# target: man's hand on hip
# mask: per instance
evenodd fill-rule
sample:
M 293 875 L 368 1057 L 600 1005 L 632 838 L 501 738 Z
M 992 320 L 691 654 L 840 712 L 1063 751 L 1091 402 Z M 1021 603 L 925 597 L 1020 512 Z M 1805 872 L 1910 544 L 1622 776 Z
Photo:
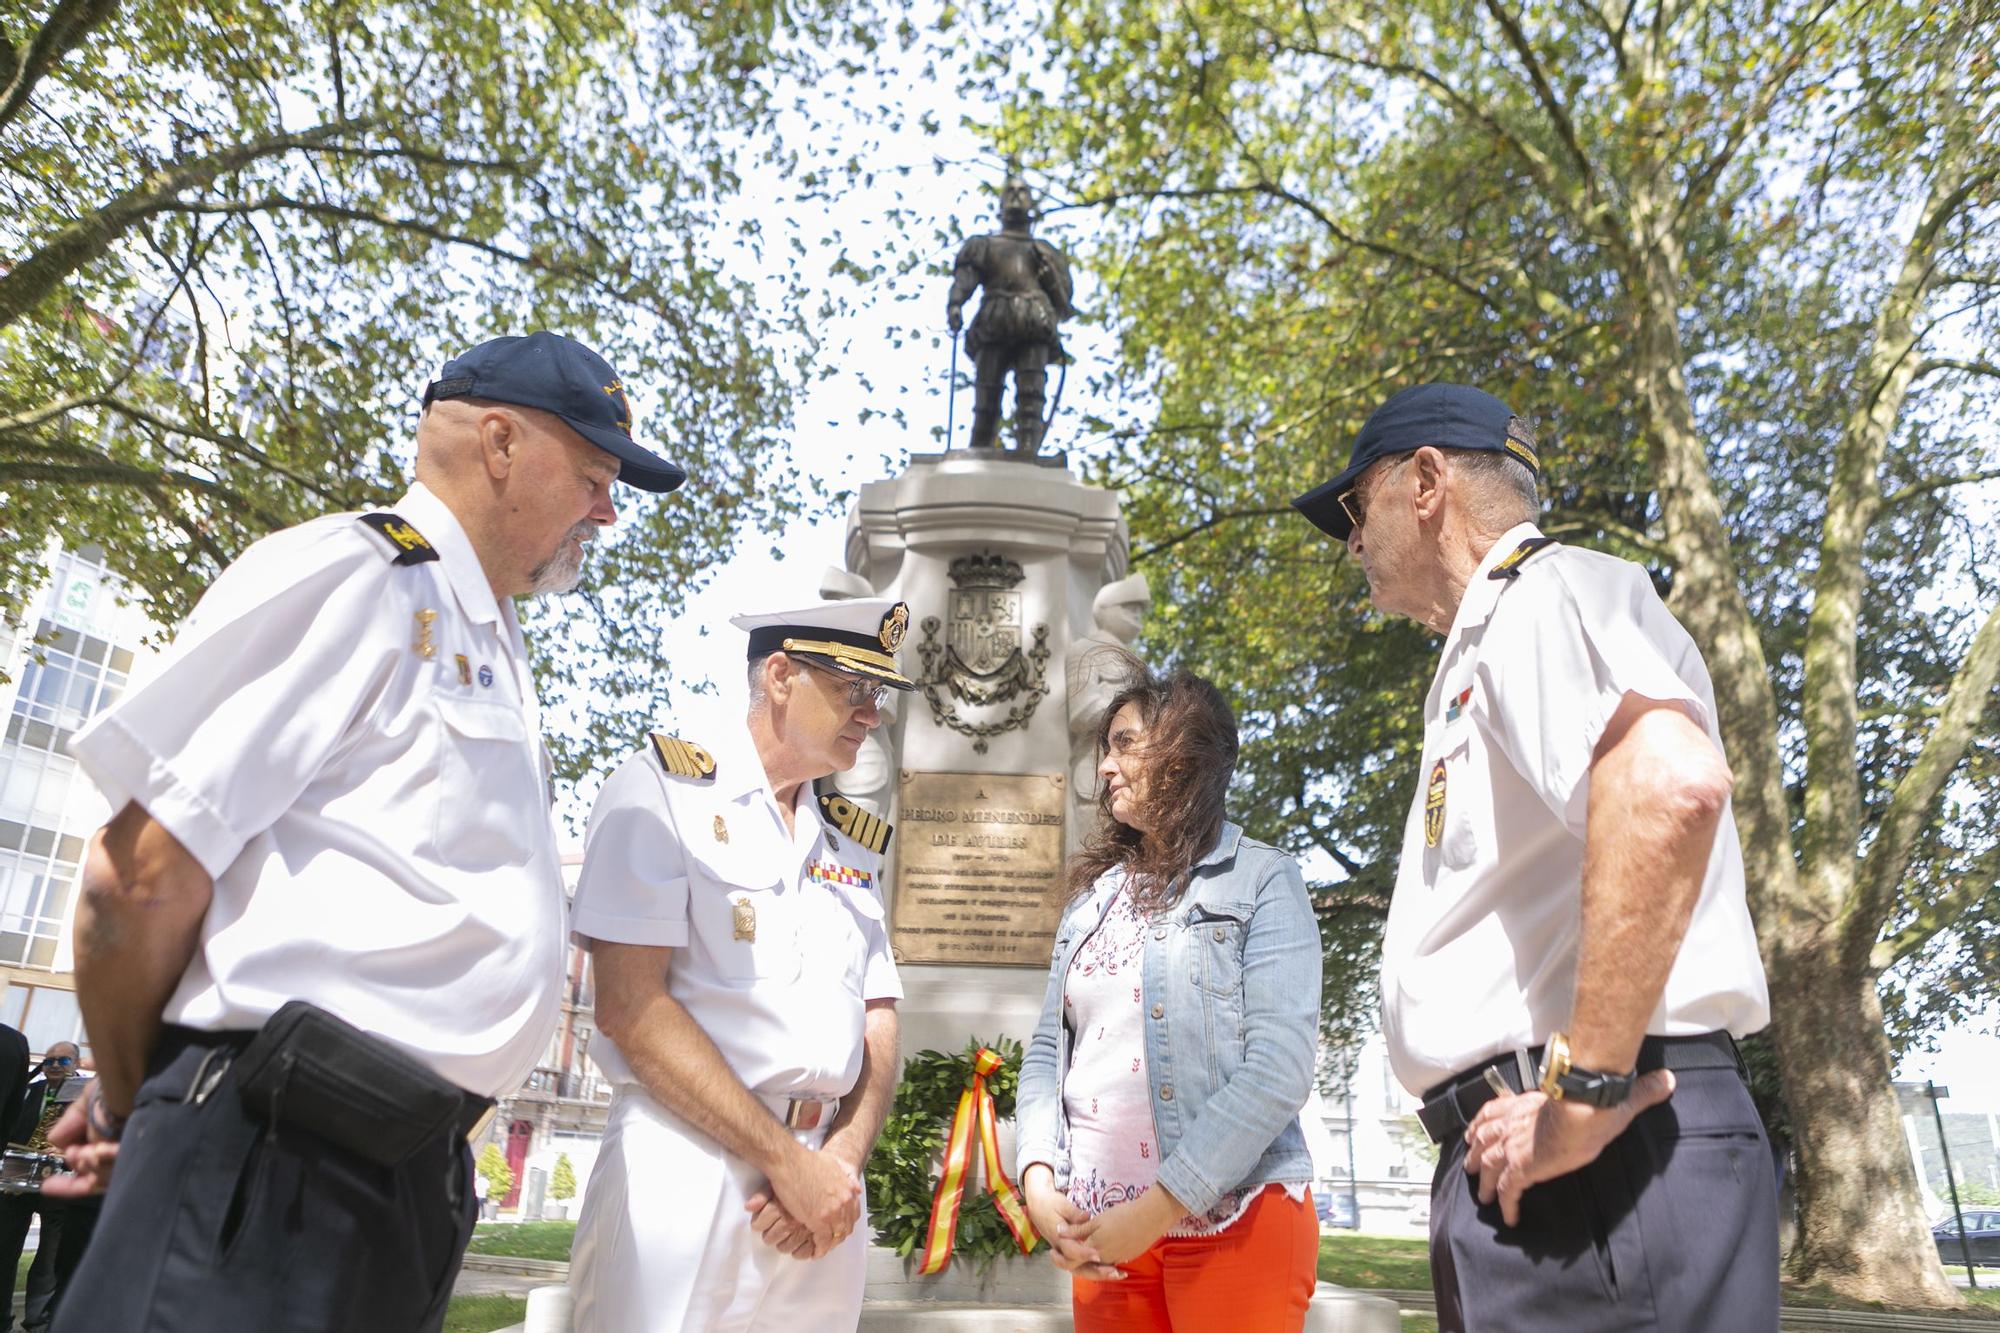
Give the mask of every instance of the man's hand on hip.
M 1668 1099 L 1675 1088 L 1672 1072 L 1660 1069 L 1638 1077 L 1624 1103 L 1603 1109 L 1576 1101 L 1553 1101 L 1538 1090 L 1497 1097 L 1483 1106 L 1466 1132 L 1465 1171 L 1478 1177 L 1478 1201 L 1488 1205 L 1498 1198 L 1506 1225 L 1519 1224 L 1521 1195 L 1531 1186 L 1564 1175 L 1588 1165 L 1644 1111 Z

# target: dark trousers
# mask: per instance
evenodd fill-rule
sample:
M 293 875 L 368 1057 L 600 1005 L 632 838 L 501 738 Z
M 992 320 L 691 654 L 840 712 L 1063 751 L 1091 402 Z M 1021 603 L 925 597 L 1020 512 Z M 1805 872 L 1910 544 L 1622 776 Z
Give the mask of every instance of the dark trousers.
M 41 1229 L 36 1254 L 28 1273 L 22 1327 L 30 1333 L 47 1329 L 92 1236 L 99 1209 L 98 1200 L 52 1200 L 36 1194 L 0 1194 L 0 1330 L 12 1329 L 11 1311 L 20 1254 L 34 1215 L 41 1214 Z
M 1463 1134 L 1443 1143 L 1432 1190 L 1431 1263 L 1441 1333 L 1773 1333 L 1779 1320 L 1777 1213 L 1770 1150 L 1742 1077 L 1731 1067 L 1675 1069 L 1676 1091 L 1668 1101 L 1643 1113 L 1588 1167 L 1530 1187 L 1522 1197 L 1520 1225 L 1505 1226 L 1497 1203 L 1479 1204 L 1476 1177 L 1466 1172 Z
M 232 1068 L 213 1081 L 196 1077 L 245 1044 L 250 1034 L 203 1034 L 170 1027 L 156 1050 L 123 1139 L 96 1236 L 57 1317 L 56 1333 L 215 1333 L 436 1333 L 474 1221 L 470 1153 L 461 1137 L 441 1136 L 397 1168 L 377 1167 L 292 1126 L 274 1127 L 243 1110 Z

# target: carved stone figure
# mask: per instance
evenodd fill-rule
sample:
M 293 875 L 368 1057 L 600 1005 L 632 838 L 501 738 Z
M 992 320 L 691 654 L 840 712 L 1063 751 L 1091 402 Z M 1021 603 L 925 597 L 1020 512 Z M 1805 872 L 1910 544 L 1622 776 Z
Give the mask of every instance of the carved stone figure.
M 965 349 L 975 368 L 974 410 L 970 441 L 974 449 L 996 447 L 1005 377 L 1011 372 L 1015 383 L 1014 452 L 1025 457 L 1038 453 L 1047 424 L 1044 409 L 1047 365 L 1064 357 L 1057 325 L 1074 313 L 1071 303 L 1073 285 L 1066 257 L 1053 246 L 1032 236 L 1033 196 L 1027 185 L 1011 173 L 1001 190 L 1001 231 L 968 239 L 957 254 L 946 319 L 954 336 L 963 326 L 962 307 L 976 289 L 984 288 L 981 303 L 965 333 Z
M 1071 646 L 1066 669 L 1066 679 L 1071 755 L 1071 825 L 1073 842 L 1079 845 L 1095 822 L 1098 787 L 1097 733 L 1109 703 L 1134 677 L 1141 664 L 1130 654 L 1150 605 L 1150 590 L 1143 575 L 1135 575 L 1103 587 L 1093 601 L 1094 630 L 1077 638 Z

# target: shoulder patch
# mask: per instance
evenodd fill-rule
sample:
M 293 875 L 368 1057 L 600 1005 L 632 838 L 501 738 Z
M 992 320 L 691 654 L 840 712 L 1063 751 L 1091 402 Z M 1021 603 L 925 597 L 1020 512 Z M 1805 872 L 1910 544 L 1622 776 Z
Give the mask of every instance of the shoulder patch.
M 1539 535 L 1525 539 L 1490 571 L 1488 577 L 1495 580 L 1511 580 L 1518 577 L 1520 566 L 1538 551 L 1558 543 L 1557 539 Z
M 394 564 L 409 565 L 439 559 L 438 553 L 424 537 L 396 514 L 384 511 L 359 515 L 359 521 L 373 530 L 395 550 Z
M 690 742 L 657 733 L 648 733 L 657 761 L 669 775 L 703 781 L 712 780 L 717 768 L 715 760 L 704 748 Z
M 869 851 L 879 854 L 884 853 L 893 833 L 893 826 L 843 795 L 823 794 L 818 797 L 822 813 L 827 822 Z

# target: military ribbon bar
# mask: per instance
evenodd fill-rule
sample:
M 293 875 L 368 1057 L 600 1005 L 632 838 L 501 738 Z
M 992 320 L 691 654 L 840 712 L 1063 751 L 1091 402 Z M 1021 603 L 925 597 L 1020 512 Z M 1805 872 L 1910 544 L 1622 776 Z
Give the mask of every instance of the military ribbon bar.
M 1007 1177 L 1000 1159 L 993 1097 L 986 1085 L 987 1077 L 1002 1066 L 1002 1057 L 990 1048 L 982 1048 L 975 1059 L 973 1079 L 961 1096 L 952 1121 L 926 1235 L 920 1274 L 933 1275 L 943 1270 L 949 1262 L 955 1239 L 963 1196 L 972 1170 L 971 1149 L 975 1135 L 980 1143 L 988 1185 L 998 1211 L 1023 1254 L 1032 1252 L 1037 1238 L 1015 1186 Z

